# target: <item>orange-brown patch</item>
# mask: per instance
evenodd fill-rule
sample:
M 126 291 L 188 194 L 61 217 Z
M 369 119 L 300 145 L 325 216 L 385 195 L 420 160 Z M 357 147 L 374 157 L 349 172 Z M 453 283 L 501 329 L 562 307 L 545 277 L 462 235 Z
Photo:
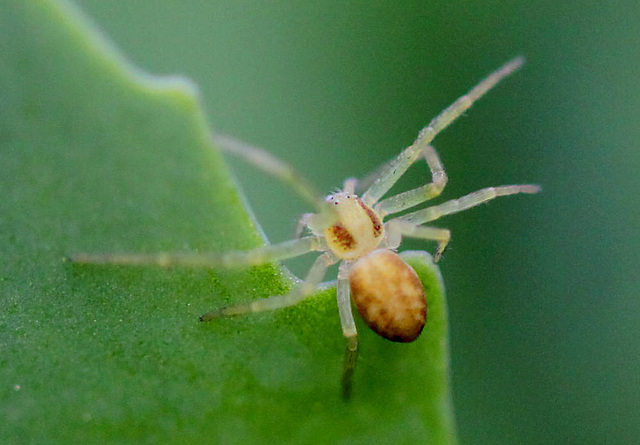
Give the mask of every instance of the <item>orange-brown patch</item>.
M 356 201 L 367 214 L 371 221 L 372 225 L 374 238 L 379 238 L 382 234 L 382 222 L 378 216 L 371 208 L 364 204 L 360 198 L 356 198 Z
M 331 234 L 334 242 L 344 249 L 347 250 L 351 250 L 355 247 L 356 241 L 348 230 L 341 224 L 336 224 L 328 228 Z

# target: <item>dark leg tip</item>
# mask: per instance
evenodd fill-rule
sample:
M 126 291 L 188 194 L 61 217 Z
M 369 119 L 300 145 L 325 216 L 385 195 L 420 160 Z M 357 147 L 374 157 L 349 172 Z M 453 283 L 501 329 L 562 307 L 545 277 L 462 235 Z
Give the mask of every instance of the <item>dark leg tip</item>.
M 222 314 L 220 310 L 216 310 L 209 312 L 199 317 L 200 322 L 207 322 L 217 318 L 221 318 Z

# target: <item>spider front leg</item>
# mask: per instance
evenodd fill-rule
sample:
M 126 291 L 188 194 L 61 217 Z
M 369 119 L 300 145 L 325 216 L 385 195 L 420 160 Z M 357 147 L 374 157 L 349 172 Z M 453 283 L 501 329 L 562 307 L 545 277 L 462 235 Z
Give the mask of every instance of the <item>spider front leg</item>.
M 433 146 L 429 145 L 422 150 L 422 154 L 426 161 L 431 173 L 431 182 L 415 189 L 392 196 L 381 201 L 375 205 L 374 210 L 382 217 L 405 210 L 428 200 L 435 198 L 441 194 L 447 183 L 448 179 L 443 166 L 437 153 Z
M 270 153 L 258 147 L 249 144 L 232 137 L 218 133 L 212 136 L 212 140 L 217 147 L 228 153 L 240 157 L 257 168 L 281 181 L 288 186 L 303 199 L 314 206 L 318 206 L 322 201 L 322 196 L 311 186 L 307 180 L 296 172 L 290 165 L 274 156 Z
M 315 261 L 303 282 L 286 295 L 281 295 L 225 307 L 212 311 L 200 317 L 200 321 L 209 321 L 218 318 L 273 310 L 292 306 L 311 296 L 323 279 L 327 269 L 330 265 L 334 264 L 337 260 L 331 253 L 327 252 L 318 257 Z
M 451 105 L 434 118 L 426 127 L 422 129 L 414 143 L 383 168 L 379 176 L 363 196 L 363 200 L 367 205 L 372 206 L 388 191 L 418 157 L 423 150 L 431 143 L 438 133 L 445 129 L 468 109 L 479 99 L 503 79 L 513 73 L 523 65 L 525 58 L 517 57 L 489 75 L 473 88 L 465 95 L 459 98 Z
M 304 214 L 299 218 L 296 229 L 295 236 L 296 239 L 301 237 L 306 228 L 313 234 L 322 234 L 324 230 L 334 224 L 337 220 L 338 216 L 335 210 L 323 200 L 323 202 L 318 205 L 319 213 L 308 213 Z

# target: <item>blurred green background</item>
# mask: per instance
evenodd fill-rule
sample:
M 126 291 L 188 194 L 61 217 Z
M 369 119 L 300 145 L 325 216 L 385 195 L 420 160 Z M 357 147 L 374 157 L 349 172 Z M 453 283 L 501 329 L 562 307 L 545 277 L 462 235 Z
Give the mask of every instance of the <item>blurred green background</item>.
M 450 178 L 444 197 L 453 198 L 488 185 L 529 182 L 543 185 L 542 195 L 507 198 L 439 222 L 453 231 L 453 244 L 440 264 L 447 284 L 450 312 L 454 401 L 461 443 L 636 443 L 640 435 L 640 303 L 636 270 L 639 263 L 639 137 L 640 7 L 636 1 L 518 1 L 310 2 L 77 0 L 78 4 L 137 66 L 156 74 L 184 74 L 199 84 L 212 127 L 266 148 L 290 162 L 323 190 L 332 190 L 347 176 L 362 176 L 412 142 L 419 129 L 439 111 L 508 59 L 522 53 L 528 61 L 524 69 L 501 85 L 435 141 Z M 236 162 L 231 162 L 255 212 L 272 242 L 289 238 L 298 215 L 309 210 L 285 188 Z M 425 178 L 425 167 L 413 169 L 405 184 L 415 184 Z M 433 250 L 431 245 L 409 242 L 406 247 Z

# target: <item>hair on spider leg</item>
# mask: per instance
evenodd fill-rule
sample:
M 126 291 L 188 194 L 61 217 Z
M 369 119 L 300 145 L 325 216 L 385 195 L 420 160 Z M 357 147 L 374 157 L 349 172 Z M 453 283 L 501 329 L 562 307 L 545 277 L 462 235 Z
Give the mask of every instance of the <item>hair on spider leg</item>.
M 365 323 L 381 337 L 396 342 L 413 342 L 419 337 L 427 321 L 427 302 L 423 286 L 414 270 L 396 252 L 404 238 L 435 241 L 437 245 L 434 260 L 440 259 L 451 239 L 450 230 L 424 225 L 444 216 L 463 211 L 502 196 L 537 193 L 540 189 L 538 185 L 513 185 L 485 188 L 456 199 L 409 213 L 405 212 L 440 195 L 445 189 L 448 179 L 437 152 L 431 143 L 438 133 L 445 129 L 499 82 L 522 66 L 524 59 L 518 56 L 492 73 L 445 109 L 421 130 L 413 143 L 362 181 L 351 178 L 346 179 L 342 189 L 337 189 L 323 199 L 307 181 L 285 162 L 261 149 L 228 136 L 217 134 L 211 137 L 213 144 L 228 153 L 241 158 L 286 184 L 313 207 L 314 212 L 303 215 L 299 220 L 295 239 L 240 252 L 138 254 L 134 253 L 80 254 L 70 256 L 74 263 L 87 263 L 200 267 L 246 267 L 298 257 L 313 252 L 319 253 L 305 277 L 289 293 L 215 309 L 199 317 L 202 322 L 226 317 L 278 309 L 295 305 L 312 295 L 322 284 L 328 267 L 338 264 L 336 294 L 342 332 L 346 342 L 342 384 L 343 396 L 350 397 L 359 341 L 352 311 L 352 301 Z M 425 185 L 382 199 L 410 167 L 421 158 L 425 160 L 430 172 L 430 181 Z M 365 188 L 359 195 L 354 192 Z

